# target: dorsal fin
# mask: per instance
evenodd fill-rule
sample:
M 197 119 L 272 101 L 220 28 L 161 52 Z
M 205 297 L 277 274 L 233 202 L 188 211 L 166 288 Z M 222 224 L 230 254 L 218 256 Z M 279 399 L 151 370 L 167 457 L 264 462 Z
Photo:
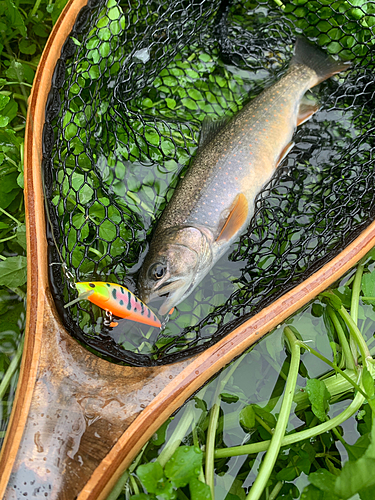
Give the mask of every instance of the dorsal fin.
M 199 142 L 199 146 L 200 148 L 209 143 L 226 124 L 230 117 L 226 116 L 216 120 L 209 119 L 211 118 L 206 118 L 203 120 L 201 132 Z
M 225 222 L 223 227 L 221 231 L 216 240 L 216 242 L 221 242 L 230 240 L 242 227 L 246 221 L 248 216 L 248 202 L 244 194 L 240 193 L 235 199 L 231 207 L 229 215 Z

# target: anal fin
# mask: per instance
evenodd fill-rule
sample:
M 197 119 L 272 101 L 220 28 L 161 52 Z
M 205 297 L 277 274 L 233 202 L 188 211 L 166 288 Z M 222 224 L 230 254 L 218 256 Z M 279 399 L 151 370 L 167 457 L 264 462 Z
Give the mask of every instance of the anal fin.
M 234 235 L 238 233 L 246 221 L 248 216 L 248 202 L 244 194 L 240 193 L 235 199 L 230 209 L 229 215 L 225 222 L 221 231 L 216 240 L 216 242 L 221 242 L 230 240 Z

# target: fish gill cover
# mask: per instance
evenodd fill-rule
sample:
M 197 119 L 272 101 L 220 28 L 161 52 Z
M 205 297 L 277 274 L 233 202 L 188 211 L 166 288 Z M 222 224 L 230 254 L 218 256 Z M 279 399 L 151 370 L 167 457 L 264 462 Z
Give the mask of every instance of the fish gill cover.
M 58 310 L 69 333 L 112 360 L 140 366 L 173 362 L 205 349 L 322 266 L 358 235 L 374 218 L 374 91 L 374 44 L 375 5 L 371 1 L 355 7 L 348 2 L 309 1 L 227 1 L 197 0 L 185 1 L 91 0 L 81 11 L 57 63 L 47 104 L 43 141 L 43 167 L 50 224 L 48 232 L 50 263 L 61 262 L 56 243 L 72 277 L 59 265 L 50 266 L 51 285 Z M 302 35 L 329 53 L 353 63 L 349 72 L 333 77 L 313 90 L 322 108 L 295 132 L 295 145 L 270 182 L 257 197 L 254 216 L 248 230 L 211 271 L 190 296 L 175 308 L 164 330 L 126 321 L 114 328 L 106 326 L 103 310 L 85 300 L 64 310 L 63 305 L 77 297 L 73 281 L 105 281 L 119 283 L 136 293 L 137 275 L 145 257 L 155 224 L 196 152 L 203 121 L 232 115 L 285 73 L 293 53 L 295 38 Z

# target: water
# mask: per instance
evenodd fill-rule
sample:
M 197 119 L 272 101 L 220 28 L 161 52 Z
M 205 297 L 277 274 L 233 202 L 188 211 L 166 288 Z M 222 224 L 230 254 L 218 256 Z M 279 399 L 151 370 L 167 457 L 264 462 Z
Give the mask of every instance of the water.
M 136 294 L 137 275 L 147 251 L 152 230 L 195 153 L 203 120 L 234 113 L 286 70 L 291 53 L 283 44 L 275 61 L 267 51 L 263 55 L 263 68 L 240 68 L 220 61 L 217 50 L 204 47 L 184 47 L 139 96 L 122 104 L 124 115 L 111 105 L 111 97 L 100 99 L 101 121 L 88 121 L 97 142 L 92 152 L 94 169 L 86 154 L 78 157 L 77 168 L 69 170 L 70 156 L 65 157 L 65 164 L 56 156 L 58 176 L 53 203 L 57 208 L 63 231 L 63 255 L 78 281 L 94 280 L 120 282 Z M 350 90 L 352 84 L 350 79 L 341 87 L 341 75 L 312 90 L 323 107 L 311 120 L 300 127 L 294 137 L 295 145 L 273 179 L 256 201 L 256 213 L 250 229 L 216 266 L 189 297 L 176 308 L 163 331 L 126 321 L 115 328 L 103 331 L 103 311 L 83 303 L 70 309 L 73 317 L 88 337 L 102 332 L 129 351 L 161 357 L 166 352 L 177 352 L 185 345 L 197 346 L 218 332 L 218 317 L 226 324 L 253 313 L 265 297 L 282 292 L 310 265 L 342 242 L 343 235 L 338 228 L 346 225 L 340 209 L 335 220 L 327 209 L 327 202 L 333 186 L 342 183 L 341 193 L 361 176 L 369 154 L 360 139 L 363 134 L 370 115 L 364 114 L 362 104 L 356 102 Z M 336 234 L 325 235 L 328 215 L 337 227 Z M 68 136 L 69 150 L 84 138 Z M 74 114 L 73 109 L 64 113 L 72 121 Z M 65 301 L 75 298 L 65 289 Z M 352 162 L 354 151 L 358 154 L 356 163 Z M 345 166 L 351 148 L 350 165 Z M 87 134 L 87 122 L 81 134 Z M 332 214 L 336 211 L 333 199 Z M 61 122 L 69 126 L 65 117 Z

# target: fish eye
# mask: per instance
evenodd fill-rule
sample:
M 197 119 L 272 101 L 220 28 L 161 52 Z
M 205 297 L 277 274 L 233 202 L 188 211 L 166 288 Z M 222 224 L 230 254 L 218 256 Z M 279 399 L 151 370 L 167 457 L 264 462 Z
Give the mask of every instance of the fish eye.
M 95 288 L 95 284 L 93 283 L 89 283 L 89 285 L 91 288 Z
M 149 272 L 150 276 L 155 280 L 159 280 L 162 279 L 165 274 L 166 268 L 165 266 L 159 263 L 152 266 Z

